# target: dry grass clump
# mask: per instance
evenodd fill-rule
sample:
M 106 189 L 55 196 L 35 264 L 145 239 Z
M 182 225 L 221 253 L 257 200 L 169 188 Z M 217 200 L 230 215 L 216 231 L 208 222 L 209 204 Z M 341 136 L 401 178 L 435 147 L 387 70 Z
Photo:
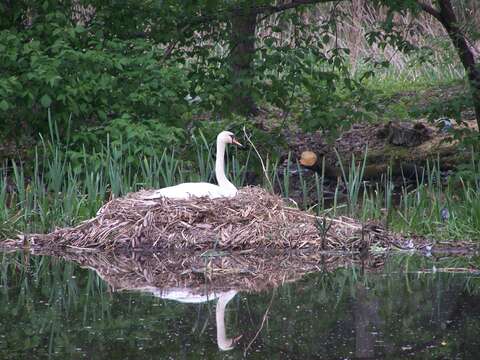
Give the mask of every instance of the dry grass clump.
M 28 240 L 30 246 L 40 246 L 111 249 L 125 248 L 136 249 L 181 249 L 190 250 L 223 249 L 234 250 L 257 249 L 312 249 L 352 251 L 373 244 L 389 247 L 393 243 L 401 243 L 404 239 L 389 234 L 376 226 L 364 226 L 349 218 L 327 219 L 328 229 L 322 229 L 318 224 L 318 218 L 303 211 L 286 206 L 281 198 L 258 187 L 247 187 L 241 189 L 236 197 L 211 200 L 206 198 L 192 198 L 188 200 L 174 200 L 162 198 L 151 200 L 143 199 L 152 192 L 142 191 L 110 201 L 101 208 L 96 217 L 82 223 L 75 227 L 59 229 L 47 235 L 29 235 Z

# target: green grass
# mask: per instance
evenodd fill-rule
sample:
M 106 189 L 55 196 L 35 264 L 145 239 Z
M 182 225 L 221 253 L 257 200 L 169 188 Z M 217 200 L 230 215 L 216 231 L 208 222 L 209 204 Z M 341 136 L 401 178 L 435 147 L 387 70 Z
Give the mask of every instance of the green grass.
M 445 86 L 461 82 L 465 79 L 465 71 L 462 65 L 459 61 L 456 52 L 449 45 L 444 43 L 441 55 L 433 56 L 431 54 L 425 57 L 420 52 L 415 52 L 409 56 L 405 55 L 405 64 L 402 66 L 397 66 L 391 65 L 384 68 L 372 68 L 370 64 L 365 64 L 357 68 L 355 76 L 359 79 L 365 71 L 372 70 L 375 72 L 375 76 L 365 79 L 364 84 L 370 89 L 375 90 L 379 90 L 384 94 L 388 96 L 403 92 L 425 90 L 432 87 Z
M 462 240 L 480 240 L 480 185 L 477 178 L 472 180 L 467 180 L 460 176 L 455 176 L 446 180 L 446 184 L 441 184 L 440 163 L 437 161 L 429 164 L 423 173 L 419 173 L 414 185 L 410 184 L 403 178 L 403 185 L 395 190 L 391 177 L 387 175 L 383 180 L 372 188 L 364 187 L 362 203 L 352 211 L 348 211 L 350 215 L 363 220 L 373 219 L 382 221 L 389 228 L 404 233 L 423 235 L 435 240 L 449 241 Z M 478 174 L 479 164 L 473 159 L 472 174 Z M 448 209 L 449 215 L 448 220 L 442 220 L 441 214 L 442 209 Z
M 480 190 L 478 181 L 466 181 L 461 177 L 454 178 L 443 187 L 439 182 L 439 164 L 435 163 L 427 171 L 425 175 L 417 181 L 416 189 L 409 191 L 403 188 L 399 206 L 393 214 L 392 221 L 396 228 L 402 231 L 407 231 L 424 235 L 439 240 L 464 240 L 471 239 L 478 240 L 480 232 Z M 443 208 L 449 209 L 450 216 L 448 220 L 442 221 L 440 214 Z M 478 163 L 474 166 L 478 170 Z
M 374 121 L 403 120 L 410 120 L 430 116 L 434 118 L 442 116 L 458 116 L 459 110 L 471 106 L 468 93 L 468 85 L 463 67 L 455 61 L 445 61 L 436 64 L 424 63 L 417 63 L 413 60 L 406 68 L 398 69 L 392 66 L 381 70 L 377 69 L 373 77 L 363 80 L 363 84 L 373 95 L 378 107 L 374 114 Z M 362 74 L 365 69 L 359 69 L 358 74 Z

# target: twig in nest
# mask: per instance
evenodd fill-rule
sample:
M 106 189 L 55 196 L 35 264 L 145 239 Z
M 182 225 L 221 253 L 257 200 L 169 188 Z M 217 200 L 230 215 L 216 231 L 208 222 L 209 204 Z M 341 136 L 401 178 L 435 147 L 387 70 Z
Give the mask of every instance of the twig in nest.
M 266 167 L 262 158 L 253 142 L 251 141 L 251 137 L 247 134 L 245 126 L 244 125 L 243 130 L 245 137 L 252 147 L 257 155 L 261 163 L 262 169 L 264 173 L 264 175 L 268 182 L 270 188 L 273 192 L 273 186 L 272 182 L 271 182 L 267 172 Z

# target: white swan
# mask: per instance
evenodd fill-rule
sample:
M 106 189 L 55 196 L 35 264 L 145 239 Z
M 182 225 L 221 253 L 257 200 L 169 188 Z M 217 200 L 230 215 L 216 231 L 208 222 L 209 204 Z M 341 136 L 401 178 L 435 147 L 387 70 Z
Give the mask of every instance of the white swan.
M 226 178 L 224 167 L 224 161 L 226 144 L 234 144 L 242 146 L 235 138 L 233 133 L 227 131 L 223 131 L 218 134 L 216 144 L 216 154 L 215 173 L 218 185 L 203 182 L 191 183 L 185 183 L 156 190 L 153 194 L 149 194 L 143 197 L 143 199 L 153 199 L 161 197 L 176 199 L 187 199 L 191 197 L 207 197 L 213 199 L 223 197 L 234 197 L 237 193 L 237 188 Z

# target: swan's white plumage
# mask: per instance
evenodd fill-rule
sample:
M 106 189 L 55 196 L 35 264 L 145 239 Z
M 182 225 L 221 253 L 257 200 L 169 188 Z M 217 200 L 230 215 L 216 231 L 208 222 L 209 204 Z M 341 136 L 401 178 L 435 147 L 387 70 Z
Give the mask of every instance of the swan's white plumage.
M 232 187 L 223 187 L 210 183 L 199 182 L 197 183 L 184 183 L 177 185 L 156 190 L 154 195 L 152 195 L 153 198 L 164 197 L 175 199 L 187 199 L 192 196 L 199 197 L 208 197 L 213 199 L 223 197 L 233 197 L 237 194 L 237 190 L 232 184 Z
M 156 190 L 154 192 L 144 196 L 143 199 L 153 199 L 162 197 L 174 199 L 187 199 L 191 197 L 207 197 L 211 199 L 225 197 L 229 198 L 234 197 L 237 193 L 237 189 L 227 178 L 225 174 L 224 163 L 226 144 L 233 144 L 241 145 L 235 140 L 233 132 L 223 131 L 218 134 L 216 143 L 217 147 L 216 153 L 215 174 L 217 179 L 218 185 L 203 182 L 193 183 L 184 183 Z

